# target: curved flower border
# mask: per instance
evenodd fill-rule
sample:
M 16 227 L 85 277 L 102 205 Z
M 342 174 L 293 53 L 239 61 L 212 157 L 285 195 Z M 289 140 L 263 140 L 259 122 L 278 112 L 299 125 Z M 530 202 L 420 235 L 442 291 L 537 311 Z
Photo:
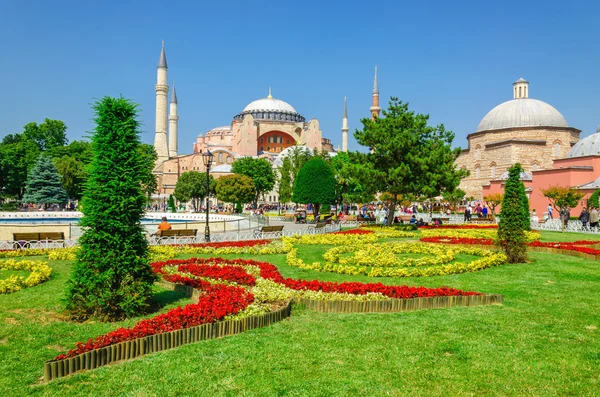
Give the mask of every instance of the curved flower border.
M 0 294 L 5 294 L 18 291 L 28 287 L 32 287 L 47 281 L 50 277 L 52 270 L 46 262 L 27 260 L 23 260 L 17 261 L 13 259 L 7 259 L 9 260 L 0 261 L 0 270 L 23 270 L 32 272 L 27 278 L 20 276 L 10 276 L 4 280 L 0 280 Z

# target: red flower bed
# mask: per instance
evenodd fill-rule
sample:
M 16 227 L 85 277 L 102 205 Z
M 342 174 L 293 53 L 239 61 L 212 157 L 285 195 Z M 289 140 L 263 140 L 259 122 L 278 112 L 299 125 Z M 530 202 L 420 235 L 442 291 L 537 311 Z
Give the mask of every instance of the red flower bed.
M 468 244 L 489 245 L 493 245 L 493 239 L 477 238 L 456 237 L 436 236 L 432 237 L 424 237 L 420 238 L 420 241 L 425 242 L 435 243 L 456 244 Z
M 449 225 L 433 226 L 435 225 L 427 226 L 420 226 L 419 229 L 497 229 L 499 225 L 493 224 L 491 225 Z
M 572 251 L 579 252 L 596 256 L 600 255 L 600 250 L 584 246 L 591 245 L 600 244 L 600 241 L 579 240 L 574 242 L 545 242 L 535 241 L 529 244 L 529 246 L 536 247 L 551 248 Z
M 332 234 L 352 235 L 357 235 L 372 234 L 375 232 L 371 230 L 361 229 L 351 229 L 349 230 L 341 231 L 333 233 Z
M 259 267 L 261 276 L 295 290 L 306 290 L 355 294 L 380 293 L 390 298 L 405 299 L 420 297 L 481 295 L 481 293 L 464 291 L 447 287 L 433 288 L 384 285 L 380 283 L 365 283 L 351 282 L 341 283 L 299 280 L 284 278 L 275 266 L 269 263 L 242 259 L 228 260 L 220 258 L 192 258 L 151 263 L 154 271 L 162 275 L 168 281 L 189 285 L 204 292 L 200 297 L 198 303 L 176 308 L 151 318 L 139 321 L 133 328 L 121 328 L 102 336 L 89 339 L 86 343 L 77 342 L 76 348 L 55 357 L 55 361 L 71 357 L 96 349 L 126 341 L 180 329 L 217 321 L 228 315 L 240 312 L 254 301 L 254 296 L 241 287 L 209 284 L 211 283 L 177 274 L 165 274 L 163 267 L 168 266 L 177 266 L 180 271 L 204 277 L 212 277 L 230 281 L 241 280 L 247 285 L 253 285 L 256 279 L 240 268 L 232 265 Z
M 189 304 L 184 307 L 178 307 L 167 312 L 139 322 L 132 328 L 121 328 L 102 336 L 90 339 L 85 343 L 78 342 L 76 348 L 58 356 L 54 360 L 59 360 L 75 356 L 93 350 L 122 342 L 171 331 L 195 326 L 216 321 L 221 319 L 228 315 L 237 313 L 253 302 L 254 296 L 247 292 L 241 287 L 235 287 L 220 285 L 209 285 L 204 288 L 205 293 L 200 298 L 197 304 Z
M 261 239 L 263 240 L 252 240 L 242 241 L 222 242 L 204 243 L 190 244 L 185 244 L 186 247 L 213 248 L 236 247 L 240 248 L 245 247 L 251 247 L 259 245 L 264 245 L 268 244 L 272 242 L 272 240 Z

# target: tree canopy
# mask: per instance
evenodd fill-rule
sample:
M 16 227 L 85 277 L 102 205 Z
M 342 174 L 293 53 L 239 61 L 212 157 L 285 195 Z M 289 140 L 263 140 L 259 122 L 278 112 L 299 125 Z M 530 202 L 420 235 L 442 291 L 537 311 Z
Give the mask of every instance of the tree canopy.
M 81 222 L 84 232 L 79 239 L 80 246 L 74 268 L 68 284 L 67 299 L 67 308 L 75 319 L 94 317 L 104 320 L 117 320 L 138 315 L 149 308 L 155 276 L 151 269 L 147 255 L 147 242 L 141 222 L 145 208 L 145 198 L 142 189 L 141 178 L 145 166 L 140 155 L 139 125 L 137 105 L 124 98 L 105 97 L 94 104 L 96 126 L 92 138 L 93 159 L 89 171 L 89 177 L 83 201 L 83 217 Z
M 236 174 L 231 174 L 233 175 L 224 176 L 218 179 L 216 185 L 216 193 L 217 199 L 225 202 L 237 204 L 245 204 L 253 201 L 256 195 L 254 184 L 251 178 L 244 175 Z
M 62 185 L 60 176 L 52 160 L 45 155 L 41 155 L 30 172 L 27 181 L 23 198 L 23 202 L 27 203 L 44 204 L 66 204 L 69 198 Z
M 331 167 L 322 157 L 314 157 L 305 164 L 300 170 L 294 183 L 292 200 L 297 203 L 311 203 L 315 206 L 314 214 L 319 214 L 320 206 L 324 204 L 331 204 L 335 203 L 336 195 L 336 181 Z
M 31 122 L 25 125 L 23 133 L 24 137 L 36 143 L 40 151 L 50 150 L 56 147 L 65 146 L 68 142 L 66 135 L 67 126 L 63 121 L 50 119 L 46 118 L 41 124 Z
M 244 157 L 235 161 L 232 166 L 232 172 L 250 177 L 253 181 L 256 192 L 254 200 L 254 206 L 256 206 L 259 198 L 267 192 L 271 191 L 275 184 L 276 177 L 271 164 L 267 159 L 261 158 Z
M 484 197 L 484 200 L 490 208 L 493 219 L 495 219 L 496 212 L 495 214 L 495 212 L 498 205 L 502 204 L 503 197 L 503 193 L 493 193 Z
M 452 149 L 454 134 L 440 125 L 433 127 L 428 125 L 429 116 L 410 111 L 408 105 L 392 96 L 387 110 L 383 110 L 383 117 L 372 120 L 367 118 L 361 120 L 364 129 L 354 132 L 358 143 L 369 148 L 370 152 L 357 157 L 360 161 L 362 173 L 367 176 L 377 190 L 390 192 L 394 197 L 412 195 L 432 198 L 446 191 L 453 191 L 458 185 L 462 177 L 466 176 L 466 171 L 456 169 L 455 161 L 460 153 L 460 148 Z M 390 211 L 388 215 L 388 224 L 392 224 L 394 212 Z M 397 202 L 394 198 L 390 207 L 394 208 Z
M 202 200 L 207 196 L 206 187 L 206 172 L 202 173 L 197 171 L 188 171 L 181 174 L 177 182 L 173 195 L 179 202 L 187 202 L 191 201 L 194 211 L 197 212 L 200 208 Z M 214 194 L 216 183 L 213 176 L 209 174 L 209 196 Z

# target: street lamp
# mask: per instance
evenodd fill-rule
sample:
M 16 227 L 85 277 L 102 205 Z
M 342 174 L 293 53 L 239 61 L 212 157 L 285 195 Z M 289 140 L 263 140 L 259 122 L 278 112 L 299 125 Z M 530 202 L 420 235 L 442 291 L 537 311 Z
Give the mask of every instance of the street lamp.
M 209 198 L 208 200 L 209 192 L 209 173 L 214 157 L 214 155 L 208 150 L 204 153 L 202 155 L 203 162 L 206 168 L 206 216 L 205 237 L 205 241 L 210 242 L 209 214 Z

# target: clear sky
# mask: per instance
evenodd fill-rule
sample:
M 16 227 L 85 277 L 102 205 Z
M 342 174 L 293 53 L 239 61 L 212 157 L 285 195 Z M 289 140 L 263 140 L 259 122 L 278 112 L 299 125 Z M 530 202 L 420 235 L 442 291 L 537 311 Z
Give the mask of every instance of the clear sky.
M 512 83 L 522 76 L 530 82 L 530 97 L 548 102 L 563 114 L 571 126 L 582 129 L 582 137 L 593 133 L 600 122 L 600 1 L 529 1 L 475 2 L 443 1 L 263 1 L 90 1 L 0 0 L 0 35 L 3 39 L 0 61 L 1 90 L 0 103 L 0 135 L 19 132 L 26 123 L 51 118 L 66 121 L 69 140 L 80 139 L 93 128 L 91 104 L 97 97 L 123 95 L 141 104 L 144 142 L 153 143 L 156 70 L 162 39 L 166 46 L 170 81 L 175 81 L 179 100 L 179 152 L 190 153 L 196 136 L 212 128 L 226 124 L 250 102 L 266 96 L 271 85 L 274 97 L 287 101 L 308 119 L 319 118 L 323 135 L 340 145 L 343 97 L 347 95 L 350 132 L 361 126 L 360 119 L 369 116 L 374 66 L 379 66 L 381 108 L 386 107 L 390 95 L 398 97 L 420 113 L 429 113 L 433 124 L 443 123 L 456 133 L 455 146 L 466 146 L 466 134 L 474 132 L 481 118 L 496 105 L 512 98 Z M 359 149 L 359 145 L 350 137 L 350 150 Z

